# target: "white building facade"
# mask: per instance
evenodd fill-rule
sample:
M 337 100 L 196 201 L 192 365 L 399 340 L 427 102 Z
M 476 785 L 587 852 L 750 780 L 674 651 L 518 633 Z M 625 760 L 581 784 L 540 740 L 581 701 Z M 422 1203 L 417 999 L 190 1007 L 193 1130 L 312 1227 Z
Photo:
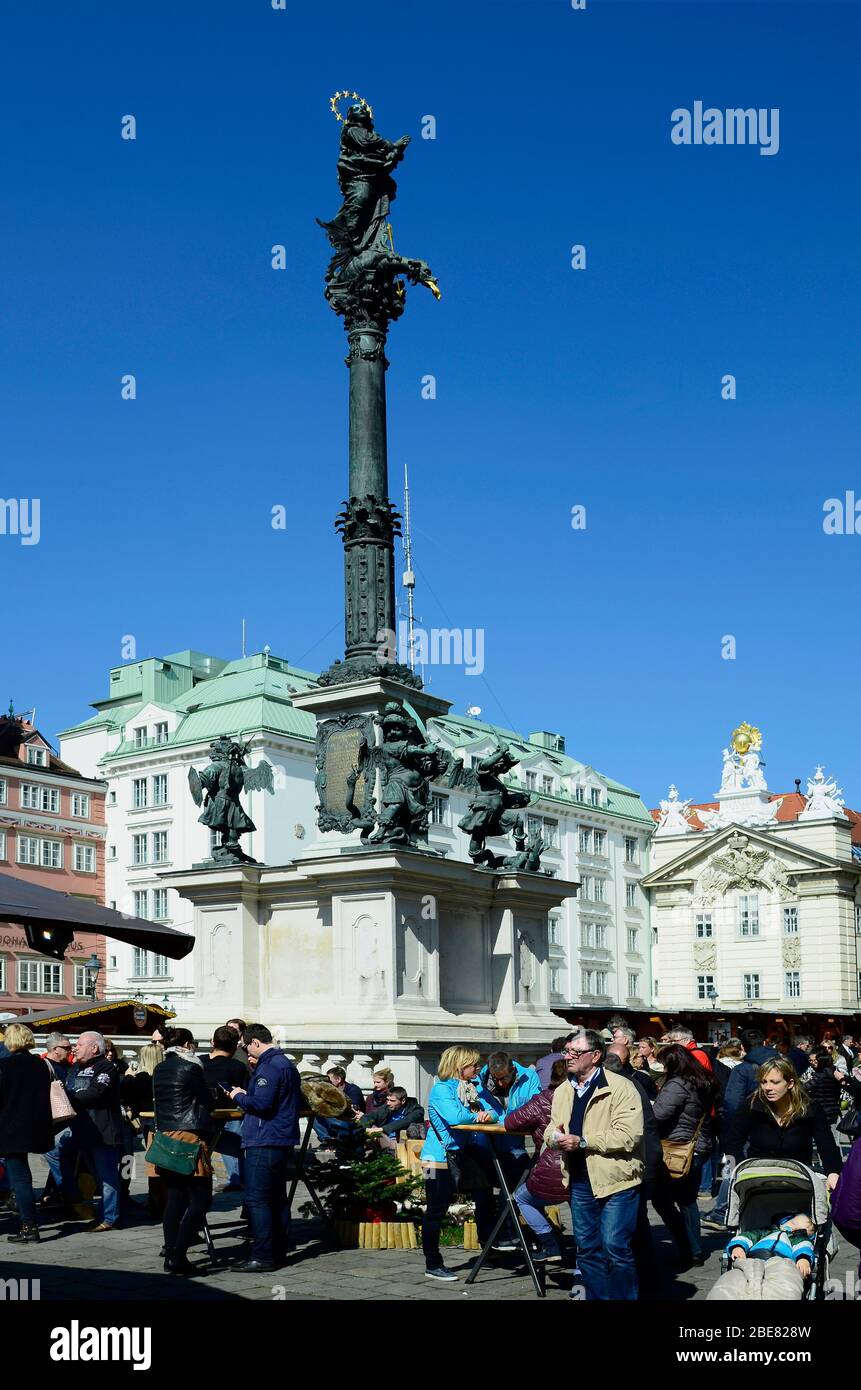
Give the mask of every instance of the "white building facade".
M 651 870 L 643 882 L 652 895 L 653 1007 L 659 1016 L 685 1012 L 703 1014 L 713 1037 L 719 1037 L 746 1023 L 820 1034 L 826 1027 L 856 1029 L 861 1003 L 861 858 L 859 818 L 844 807 L 839 788 L 818 768 L 808 782 L 807 795 L 769 793 L 759 755 L 761 737 L 746 724 L 736 731 L 731 749 L 725 750 L 721 788 L 713 803 L 696 805 L 680 799 L 674 786 L 662 804 L 652 848 Z

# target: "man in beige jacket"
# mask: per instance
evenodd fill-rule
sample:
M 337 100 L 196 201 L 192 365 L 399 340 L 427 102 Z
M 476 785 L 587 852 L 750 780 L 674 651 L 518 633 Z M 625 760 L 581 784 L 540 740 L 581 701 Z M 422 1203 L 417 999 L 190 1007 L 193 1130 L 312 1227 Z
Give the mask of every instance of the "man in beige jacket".
M 565 1044 L 565 1056 L 568 1067 L 568 1082 L 556 1087 L 545 1143 L 560 1150 L 564 1182 L 570 1189 L 573 1227 L 587 1300 L 636 1300 L 637 1282 L 632 1246 L 637 1221 L 639 1190 L 643 1175 L 643 1110 L 639 1093 L 628 1079 L 603 1069 L 606 1045 L 598 1033 L 588 1028 Z

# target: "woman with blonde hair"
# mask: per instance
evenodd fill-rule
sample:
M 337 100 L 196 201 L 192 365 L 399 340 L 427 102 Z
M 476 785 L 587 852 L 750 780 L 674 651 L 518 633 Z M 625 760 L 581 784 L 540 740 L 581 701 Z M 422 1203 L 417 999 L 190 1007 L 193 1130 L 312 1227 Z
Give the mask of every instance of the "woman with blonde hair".
M 383 1067 L 373 1072 L 372 1078 L 372 1089 L 365 1101 L 365 1114 L 369 1113 L 373 1110 L 381 1107 L 385 1102 L 385 1098 L 394 1085 L 394 1074 L 389 1068 Z
M 830 1190 L 836 1186 L 842 1165 L 842 1159 L 824 1111 L 816 1101 L 809 1098 L 790 1060 L 773 1056 L 758 1068 L 757 1089 L 732 1117 L 724 1142 L 725 1150 L 735 1164 L 747 1143 L 749 1158 L 786 1158 L 811 1166 L 815 1146 Z
M 38 1242 L 40 1238 L 36 1220 L 36 1206 L 29 1163 L 29 1153 L 45 1154 L 54 1146 L 54 1130 L 50 1097 L 51 1073 L 39 1057 L 33 1055 L 35 1040 L 32 1031 L 23 1024 L 11 1023 L 6 1030 L 4 1042 L 8 1055 L 0 1059 L 0 1151 L 3 1155 L 21 1221 L 20 1232 L 7 1238 L 14 1243 Z
M 472 1142 L 472 1136 L 453 1129 L 454 1125 L 487 1123 L 497 1117 L 480 1108 L 475 1080 L 480 1065 L 480 1053 L 466 1046 L 451 1046 L 443 1052 L 427 1104 L 428 1132 L 420 1156 L 425 1179 L 426 1211 L 422 1226 L 422 1243 L 427 1277 L 442 1281 L 457 1281 L 457 1276 L 445 1269 L 440 1252 L 439 1235 L 443 1219 L 455 1195 L 460 1192 L 474 1200 L 479 1240 L 483 1246 L 491 1231 L 493 1222 L 492 1185 L 485 1166 L 486 1158 Z

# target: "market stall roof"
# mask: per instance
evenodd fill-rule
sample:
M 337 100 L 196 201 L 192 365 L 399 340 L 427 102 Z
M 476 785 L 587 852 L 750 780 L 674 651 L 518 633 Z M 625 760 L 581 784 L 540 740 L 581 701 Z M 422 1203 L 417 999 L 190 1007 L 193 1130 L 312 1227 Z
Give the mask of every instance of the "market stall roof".
M 57 957 L 57 943 L 49 941 L 52 933 L 91 933 L 103 935 L 178 960 L 188 955 L 194 947 L 194 937 L 163 925 L 106 908 L 87 899 L 45 888 L 26 879 L 0 873 L 0 920 L 23 925 L 32 933 L 31 946 L 45 954 Z
M 14 1022 L 26 1025 L 35 1033 L 45 1033 L 59 1029 L 76 1035 L 91 1030 L 119 1036 L 151 1033 L 154 1028 L 165 1019 L 175 1017 L 175 1013 L 157 1004 L 136 999 L 91 1001 L 80 1004 L 57 1005 L 52 1009 L 36 1011 L 15 1017 Z M 141 1021 L 133 1019 L 136 1012 Z

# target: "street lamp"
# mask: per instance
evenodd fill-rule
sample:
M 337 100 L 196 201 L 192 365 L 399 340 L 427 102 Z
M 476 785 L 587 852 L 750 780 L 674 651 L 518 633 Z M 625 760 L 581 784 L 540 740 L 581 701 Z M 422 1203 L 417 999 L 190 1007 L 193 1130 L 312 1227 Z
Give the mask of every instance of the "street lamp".
M 90 957 L 84 964 L 84 969 L 86 972 L 88 997 L 91 1002 L 95 1002 L 97 981 L 101 968 L 101 961 L 94 951 Z
M 715 1008 L 719 997 L 718 993 L 713 984 L 710 984 L 707 989 L 706 993 L 711 1002 L 713 1010 Z

